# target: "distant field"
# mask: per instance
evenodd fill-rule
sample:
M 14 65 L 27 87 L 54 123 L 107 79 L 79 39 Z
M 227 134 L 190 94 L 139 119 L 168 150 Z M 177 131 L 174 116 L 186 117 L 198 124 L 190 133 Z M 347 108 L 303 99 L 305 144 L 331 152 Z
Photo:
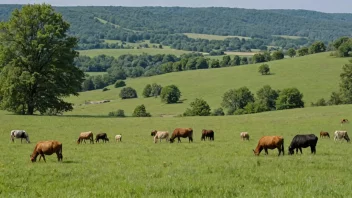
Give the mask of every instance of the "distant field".
M 251 39 L 250 37 L 234 36 L 222 36 L 216 35 L 202 34 L 188 33 L 184 33 L 184 35 L 189 36 L 187 37 L 197 39 L 197 38 L 201 39 L 216 40 L 225 40 L 227 38 L 236 38 L 243 39 L 241 38 L 247 39 Z
M 294 39 L 307 38 L 307 37 L 296 36 L 282 35 L 272 35 L 272 36 L 285 38 L 290 39 Z
M 102 75 L 108 73 L 106 72 L 85 72 L 85 73 L 90 75 L 91 76 Z
M 97 56 L 103 54 L 110 56 L 118 57 L 124 54 L 140 55 L 141 54 L 146 53 L 151 55 L 162 54 L 173 54 L 178 56 L 187 53 L 192 53 L 189 51 L 178 50 L 167 48 L 162 49 L 150 48 L 144 48 L 140 49 L 101 49 L 83 50 L 79 50 L 80 55 L 84 55 L 92 57 Z
M 258 51 L 252 52 L 254 51 L 250 52 L 237 52 L 225 51 L 224 53 L 227 55 L 231 55 L 246 56 L 252 56 L 257 53 L 258 53 Z
M 138 31 L 126 28 L 121 27 L 120 25 L 114 24 L 98 17 L 93 17 L 97 19 L 102 23 L 104 24 L 108 23 L 116 27 L 116 28 L 120 28 L 124 29 L 128 31 L 137 32 L 141 32 L 139 31 Z
M 270 85 L 275 89 L 280 89 L 292 87 L 297 87 L 304 95 L 303 99 L 307 106 L 318 99 L 323 97 L 327 100 L 332 91 L 338 91 L 339 76 L 342 70 L 342 66 L 348 62 L 348 59 L 331 57 L 328 52 L 318 54 L 269 62 L 267 63 L 270 67 L 273 75 L 265 76 L 261 76 L 258 72 L 259 64 L 213 69 L 189 71 L 170 73 L 162 75 L 150 77 L 145 77 L 134 79 L 127 79 L 126 84 L 136 89 L 139 96 L 137 99 L 121 100 L 118 96 L 121 88 L 116 89 L 111 86 L 111 90 L 106 92 L 99 90 L 82 92 L 79 97 L 71 97 L 67 100 L 76 104 L 74 111 L 67 114 L 86 115 L 107 115 L 111 110 L 124 109 L 127 115 L 131 115 L 134 109 L 137 105 L 144 104 L 147 110 L 154 116 L 161 116 L 162 114 L 173 115 L 182 114 L 192 101 L 196 98 L 202 98 L 206 100 L 212 109 L 220 107 L 223 94 L 230 89 L 246 86 L 254 93 L 266 84 Z M 182 93 L 182 98 L 183 103 L 169 105 L 161 103 L 160 98 L 142 98 L 142 92 L 146 84 L 155 82 L 164 86 L 174 84 L 178 86 Z M 106 98 L 113 101 L 99 105 L 81 105 L 87 100 L 103 100 Z

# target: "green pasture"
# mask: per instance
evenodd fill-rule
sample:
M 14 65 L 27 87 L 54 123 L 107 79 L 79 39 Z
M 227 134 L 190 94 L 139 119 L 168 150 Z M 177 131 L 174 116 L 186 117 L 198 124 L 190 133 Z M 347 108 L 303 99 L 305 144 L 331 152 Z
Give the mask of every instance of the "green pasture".
M 272 35 L 272 36 L 285 38 L 288 39 L 294 39 L 307 38 L 307 37 L 296 36 L 282 35 Z
M 106 72 L 85 72 L 85 74 L 88 74 L 90 76 L 103 75 L 108 73 Z
M 182 114 L 192 101 L 198 98 L 202 98 L 207 101 L 212 109 L 220 107 L 223 94 L 230 89 L 246 86 L 255 94 L 259 89 L 265 85 L 269 85 L 275 89 L 281 89 L 293 87 L 297 87 L 303 94 L 303 99 L 306 106 L 310 106 L 310 102 L 314 102 L 323 97 L 328 100 L 332 91 L 337 91 L 339 88 L 340 74 L 342 71 L 342 66 L 349 61 L 345 58 L 337 58 L 329 56 L 329 52 L 301 57 L 292 58 L 276 61 L 267 62 L 271 69 L 272 75 L 264 76 L 258 73 L 258 67 L 262 64 L 257 64 L 213 69 L 189 71 L 177 72 L 150 77 L 145 77 L 134 79 L 127 79 L 126 84 L 137 90 L 139 98 L 123 100 L 119 98 L 120 88 L 116 88 L 109 86 L 110 90 L 105 92 L 98 90 L 83 92 L 78 97 L 74 96 L 66 99 L 76 105 L 73 112 L 66 113 L 72 115 L 106 115 L 111 111 L 115 111 L 118 109 L 124 109 L 126 115 L 132 115 L 134 108 L 138 105 L 144 104 L 147 110 L 154 116 L 175 115 Z M 160 98 L 143 98 L 142 93 L 146 84 L 151 84 L 157 83 L 163 86 L 174 84 L 179 87 L 181 94 L 181 103 L 175 104 L 165 104 L 161 102 Z M 99 100 L 112 100 L 108 103 L 89 105 L 83 105 L 86 100 L 94 101 Z
M 173 54 L 177 56 L 179 56 L 186 53 L 192 53 L 189 51 L 187 51 L 172 49 L 168 47 L 163 47 L 163 49 L 155 48 L 128 49 L 100 49 L 82 50 L 78 50 L 80 55 L 84 55 L 92 57 L 104 54 L 108 56 L 113 56 L 117 58 L 122 55 L 126 54 L 139 55 L 146 53 L 151 55 L 162 54 Z
M 203 34 L 189 33 L 185 33 L 183 34 L 190 38 L 199 39 L 216 40 L 224 40 L 228 38 L 235 38 L 244 39 L 248 40 L 246 39 L 251 39 L 250 37 L 236 36 L 223 36 L 217 35 Z
M 335 142 L 331 139 L 318 139 L 316 155 L 311 155 L 309 148 L 303 149 L 303 155 L 287 156 L 287 149 L 294 135 L 312 133 L 318 135 L 321 130 L 327 131 L 332 135 L 334 130 L 343 129 L 348 130 L 352 127 L 347 124 L 341 127 L 339 123 L 341 118 L 352 118 L 352 105 L 341 106 L 319 107 L 270 112 L 242 116 L 162 118 L 158 117 L 144 118 L 116 118 L 81 116 L 18 116 L 0 112 L 1 125 L 0 132 L 0 193 L 1 197 L 49 197 L 54 195 L 60 197 L 258 197 L 349 197 L 352 186 L 351 171 L 352 158 L 349 156 L 352 144 L 344 142 Z M 194 131 L 194 142 L 189 144 L 187 139 L 182 139 L 182 143 L 169 143 L 163 142 L 154 144 L 150 133 L 152 129 L 173 131 L 175 127 L 192 127 Z M 46 156 L 46 164 L 42 160 L 33 164 L 29 157 L 38 141 L 57 140 L 63 144 L 63 162 L 58 164 L 56 155 Z M 269 150 L 269 155 L 265 156 L 263 151 L 257 158 L 252 151 L 262 135 L 282 135 L 285 140 L 284 146 L 286 155 L 278 157 L 278 150 Z M 77 145 L 76 141 L 81 131 L 106 132 L 110 139 L 110 143 L 86 144 Z M 14 143 L 10 142 L 10 133 L 11 129 L 25 129 L 30 136 L 31 144 L 21 143 L 17 138 Z M 213 129 L 215 133 L 215 142 L 200 142 L 201 129 Z M 242 130 L 250 133 L 250 141 L 241 142 L 239 134 Z M 116 143 L 112 138 L 117 134 L 122 134 L 122 143 Z

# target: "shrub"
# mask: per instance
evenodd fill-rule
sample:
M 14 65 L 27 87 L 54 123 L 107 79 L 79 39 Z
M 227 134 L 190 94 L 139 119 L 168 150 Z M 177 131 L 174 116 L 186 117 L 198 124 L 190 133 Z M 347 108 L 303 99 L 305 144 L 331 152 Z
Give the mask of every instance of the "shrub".
M 322 98 L 318 100 L 316 101 L 318 102 L 314 103 L 312 101 L 311 106 L 327 106 L 327 103 L 324 98 Z
M 258 68 L 258 72 L 262 74 L 262 75 L 266 75 L 270 74 L 270 70 L 269 65 L 265 64 L 263 64 Z
M 126 87 L 122 89 L 119 95 L 121 99 L 122 98 L 123 99 L 136 98 L 138 97 L 137 94 L 136 90 L 130 87 Z
M 117 80 L 115 83 L 114 87 L 117 88 L 126 86 L 125 82 L 122 80 Z
M 146 113 L 146 109 L 144 105 L 143 104 L 138 106 L 134 109 L 134 111 L 132 115 L 134 117 L 151 117 L 151 114 L 147 112 Z
M 162 87 L 161 94 L 160 94 L 162 102 L 169 103 L 167 104 L 173 103 L 177 103 L 180 97 L 181 97 L 181 93 L 177 86 L 173 85 L 170 85 L 163 88 Z
M 287 55 L 291 57 L 291 58 L 295 56 L 296 56 L 296 51 L 292 48 L 291 48 L 287 51 Z
M 231 115 L 238 109 L 242 109 L 250 102 L 254 102 L 254 97 L 253 95 L 247 87 L 242 87 L 238 89 L 232 89 L 228 91 L 223 95 L 223 99 L 221 104 L 222 106 L 223 107 L 228 109 L 228 114 Z
M 106 87 L 105 87 L 101 90 L 104 92 L 110 90 Z
M 190 107 L 191 105 L 191 109 L 187 108 L 184 114 L 182 115 L 187 116 L 209 116 L 211 111 L 210 107 L 205 100 L 196 98 L 195 101 L 191 102 Z
M 118 111 L 109 112 L 108 116 L 113 117 L 125 117 L 124 110 L 120 109 L 116 110 Z
M 150 84 L 147 84 L 144 89 L 142 94 L 144 98 L 145 97 L 146 98 L 151 96 L 151 94 L 152 88 Z
M 274 53 L 273 51 L 272 58 L 274 60 L 280 60 L 284 58 L 284 53 L 281 51 L 275 51 Z
M 216 116 L 224 116 L 225 114 L 222 108 L 220 107 L 221 108 L 214 109 L 211 115 Z
M 152 96 L 156 97 L 160 95 L 161 94 L 162 86 L 155 83 L 154 82 L 151 86 L 151 91 L 150 96 Z

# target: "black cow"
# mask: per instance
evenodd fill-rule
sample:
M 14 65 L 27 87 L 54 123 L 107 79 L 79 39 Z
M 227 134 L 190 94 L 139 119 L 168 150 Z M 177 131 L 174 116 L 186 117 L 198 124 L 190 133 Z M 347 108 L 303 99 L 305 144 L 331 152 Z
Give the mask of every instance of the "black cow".
M 311 147 L 311 153 L 316 153 L 316 146 L 318 139 L 319 138 L 315 135 L 313 134 L 310 134 L 306 135 L 296 135 L 293 139 L 288 149 L 289 150 L 289 154 L 292 155 L 294 154 L 294 149 L 296 149 L 296 154 L 298 153 L 298 149 L 299 149 L 302 155 L 302 147 L 304 148 Z
M 106 133 L 100 133 L 96 135 L 96 142 L 99 142 L 100 139 L 104 140 L 102 141 L 105 142 L 109 141 L 109 138 L 108 138 Z

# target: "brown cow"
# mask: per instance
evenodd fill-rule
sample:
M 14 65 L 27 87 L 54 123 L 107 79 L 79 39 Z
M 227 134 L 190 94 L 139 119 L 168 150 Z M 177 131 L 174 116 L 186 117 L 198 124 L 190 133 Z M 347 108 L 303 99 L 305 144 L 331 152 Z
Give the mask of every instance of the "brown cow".
M 36 159 L 38 155 L 40 155 L 39 162 L 42 157 L 46 163 L 45 156 L 43 155 L 51 155 L 56 152 L 58 160 L 59 161 L 63 159 L 62 152 L 62 145 L 60 142 L 53 140 L 51 141 L 42 141 L 37 143 L 33 152 L 30 156 L 30 158 L 32 162 L 36 162 Z
M 153 130 L 151 133 L 151 136 L 155 136 L 155 135 L 157 132 L 157 130 Z
M 79 137 L 77 141 L 77 144 L 80 144 L 83 140 L 86 144 L 85 139 L 89 139 L 91 141 L 89 142 L 94 144 L 93 135 L 94 134 L 90 131 L 88 132 L 81 132 Z
M 241 132 L 240 135 L 241 140 L 243 141 L 244 140 L 248 140 L 249 142 L 249 136 L 248 132 Z
M 209 130 L 203 129 L 202 132 L 201 141 L 204 140 L 204 141 L 209 138 L 210 141 L 214 141 L 214 132 L 213 130 Z
M 328 132 L 325 132 L 321 131 L 320 134 L 320 138 L 326 137 L 330 138 L 330 136 Z
M 191 128 L 176 128 L 173 132 L 171 137 L 170 139 L 170 143 L 173 143 L 175 138 L 178 138 L 178 142 L 181 142 L 180 137 L 185 138 L 189 137 L 189 143 L 192 142 L 193 142 L 193 129 Z
M 265 150 L 265 154 L 267 155 L 268 153 L 268 149 L 273 149 L 277 148 L 279 151 L 279 155 L 278 153 L 279 157 L 281 153 L 282 152 L 284 156 L 284 138 L 281 136 L 263 136 L 259 141 L 257 146 L 255 150 L 253 150 L 254 154 L 258 156 L 263 149 Z
M 349 120 L 347 119 L 342 119 L 340 122 L 342 127 L 342 124 L 349 123 Z

